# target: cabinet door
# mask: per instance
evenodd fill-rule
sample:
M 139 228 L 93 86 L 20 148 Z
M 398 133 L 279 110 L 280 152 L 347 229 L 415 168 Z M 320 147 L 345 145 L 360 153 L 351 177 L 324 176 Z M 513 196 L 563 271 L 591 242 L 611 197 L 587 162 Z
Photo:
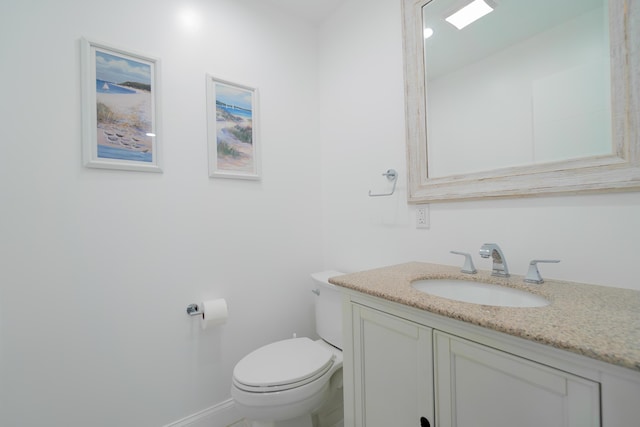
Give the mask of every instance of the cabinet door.
M 432 330 L 418 324 L 365 307 L 353 304 L 352 309 L 353 322 L 354 380 L 354 420 L 356 426 L 377 427 L 401 426 L 406 427 L 434 426 L 433 421 L 434 403 L 433 405 Z
M 439 427 L 476 427 L 480 426 L 503 427 L 600 427 L 600 392 L 598 383 L 588 380 L 475 343 L 437 331 L 434 335 L 436 414 Z

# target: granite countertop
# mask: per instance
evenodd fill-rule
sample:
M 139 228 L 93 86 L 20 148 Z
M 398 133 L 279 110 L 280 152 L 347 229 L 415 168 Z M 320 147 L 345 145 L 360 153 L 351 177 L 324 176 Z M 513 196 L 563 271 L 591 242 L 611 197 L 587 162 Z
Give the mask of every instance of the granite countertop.
M 402 264 L 329 278 L 330 283 L 395 302 L 541 343 L 613 364 L 640 371 L 640 291 L 547 279 L 540 285 L 524 283 L 523 276 L 513 275 L 508 278 L 492 277 L 488 271 L 480 271 L 473 275 L 461 273 L 457 267 L 417 262 Z M 544 297 L 551 302 L 549 306 L 529 308 L 499 307 L 460 302 L 426 294 L 412 288 L 410 283 L 416 280 L 429 279 L 459 279 L 498 284 L 527 291 Z

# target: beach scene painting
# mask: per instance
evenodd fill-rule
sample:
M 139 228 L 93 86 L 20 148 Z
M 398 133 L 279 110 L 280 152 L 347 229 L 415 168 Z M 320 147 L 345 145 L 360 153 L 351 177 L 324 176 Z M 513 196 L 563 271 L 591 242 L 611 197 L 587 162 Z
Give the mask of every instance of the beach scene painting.
M 257 89 L 229 82 L 207 75 L 207 98 L 209 165 L 209 176 L 214 177 L 248 179 L 260 179 L 260 167 L 259 148 L 257 134 Z
M 158 98 L 156 80 L 157 60 L 99 44 L 85 41 L 83 59 L 84 85 L 83 106 L 85 121 L 85 166 L 94 167 L 160 172 L 159 160 L 158 126 L 156 115 L 158 110 L 156 102 Z

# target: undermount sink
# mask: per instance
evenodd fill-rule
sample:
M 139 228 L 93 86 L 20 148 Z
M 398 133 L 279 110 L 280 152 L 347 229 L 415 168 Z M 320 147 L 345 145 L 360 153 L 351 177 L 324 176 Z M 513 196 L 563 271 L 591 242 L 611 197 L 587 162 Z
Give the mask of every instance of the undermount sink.
M 509 307 L 540 307 L 548 305 L 549 301 L 543 297 L 525 291 L 498 285 L 463 280 L 447 279 L 427 279 L 415 281 L 411 284 L 413 288 L 425 293 L 436 296 L 458 301 L 485 305 Z

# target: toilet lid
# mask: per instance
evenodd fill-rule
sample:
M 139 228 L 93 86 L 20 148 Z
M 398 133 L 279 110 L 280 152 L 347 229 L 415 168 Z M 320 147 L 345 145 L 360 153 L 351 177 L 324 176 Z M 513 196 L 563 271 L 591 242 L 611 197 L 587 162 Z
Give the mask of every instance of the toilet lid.
M 239 387 L 246 390 L 258 388 L 271 391 L 294 388 L 305 384 L 314 380 L 329 370 L 333 363 L 334 355 L 330 350 L 313 342 L 308 338 L 294 338 L 269 344 L 254 351 L 243 358 L 234 369 L 234 382 Z

